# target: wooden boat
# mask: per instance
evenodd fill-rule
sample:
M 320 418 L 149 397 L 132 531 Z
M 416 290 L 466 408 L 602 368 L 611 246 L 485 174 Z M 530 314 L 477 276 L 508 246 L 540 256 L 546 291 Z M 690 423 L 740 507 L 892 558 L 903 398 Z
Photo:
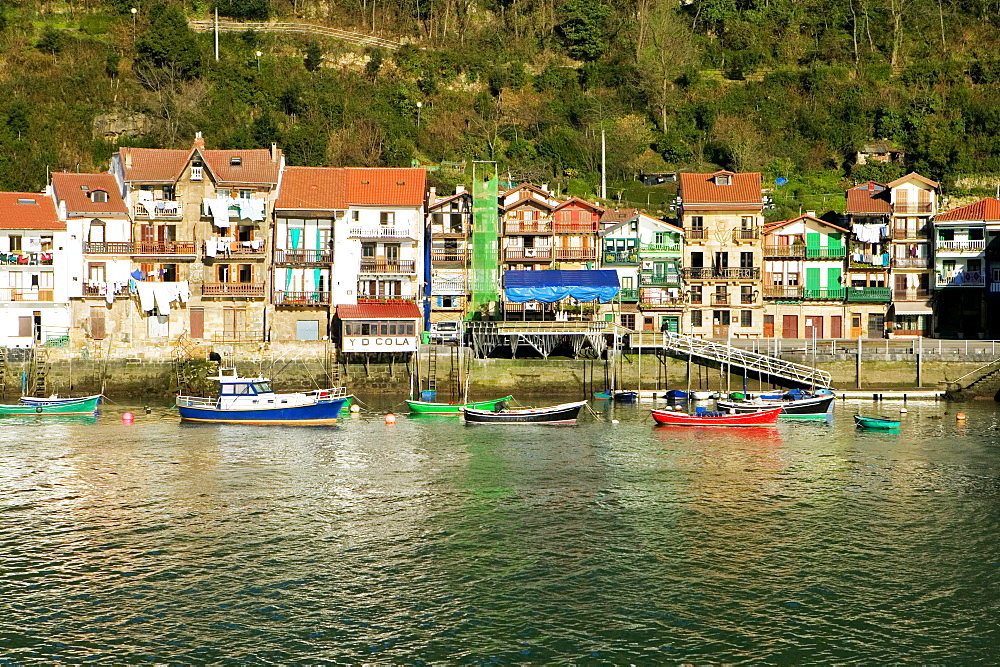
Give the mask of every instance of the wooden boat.
M 661 425 L 684 426 L 772 426 L 776 424 L 782 410 L 781 407 L 761 410 L 752 413 L 734 414 L 716 411 L 704 411 L 693 415 L 675 411 L 652 409 L 651 413 L 655 421 Z
M 0 416 L 49 415 L 92 415 L 96 413 L 101 396 L 97 395 L 75 399 L 71 399 L 45 404 L 39 404 L 23 403 L 15 405 L 0 405 Z
M 735 402 L 720 400 L 716 402 L 720 410 L 728 411 L 733 410 L 741 414 L 756 412 L 762 409 L 780 406 L 782 410 L 780 417 L 784 419 L 823 419 L 832 413 L 835 396 L 831 395 L 818 396 L 796 400 L 763 400 L 759 398 L 751 401 Z
M 883 417 L 864 417 L 855 413 L 854 418 L 856 426 L 864 429 L 873 430 L 898 430 L 901 424 L 900 420 L 894 420 Z
M 688 392 L 683 390 L 669 390 L 664 394 L 664 398 L 669 399 L 683 400 L 688 398 Z
M 22 396 L 19 401 L 21 405 L 42 406 L 47 406 L 74 403 L 84 400 L 96 399 L 98 406 L 103 395 L 99 394 L 82 397 L 59 397 L 55 395 L 48 397 L 34 397 Z
M 461 414 L 463 409 L 470 408 L 484 410 L 494 410 L 499 403 L 508 403 L 513 400 L 511 395 L 501 398 L 483 401 L 463 403 L 441 403 L 407 400 L 410 412 L 418 414 L 450 414 L 457 415 Z
M 302 393 L 275 393 L 268 378 L 241 378 L 233 368 L 231 375 L 226 375 L 220 369 L 219 376 L 209 378 L 220 382 L 219 396 L 214 398 L 177 396 L 176 403 L 182 422 L 233 423 L 259 425 L 319 425 L 336 423 L 342 407 L 349 398 L 344 387 L 318 390 Z
M 716 392 L 700 390 L 691 391 L 691 395 L 694 400 L 707 400 L 718 397 L 718 393 Z
M 508 409 L 497 406 L 493 411 L 468 408 L 463 408 L 463 415 L 467 424 L 484 423 L 509 424 L 571 424 L 576 423 L 578 415 L 582 407 L 586 405 L 586 401 L 568 403 L 551 406 L 532 408 Z
M 638 401 L 638 391 L 620 390 L 612 393 L 613 401 L 625 403 L 634 403 Z
M 612 392 L 609 390 L 604 390 L 606 391 L 594 392 L 592 397 L 596 400 L 611 400 L 612 396 Z

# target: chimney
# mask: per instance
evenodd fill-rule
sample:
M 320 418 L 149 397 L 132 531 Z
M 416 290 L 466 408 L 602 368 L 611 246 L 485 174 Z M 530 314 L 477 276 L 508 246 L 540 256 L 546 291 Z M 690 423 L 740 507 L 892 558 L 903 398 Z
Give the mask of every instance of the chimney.
M 204 140 L 202 136 L 202 132 L 199 131 L 195 133 L 195 138 L 193 144 L 193 146 L 201 149 L 205 149 L 205 144 Z
M 132 155 L 130 150 L 126 150 L 124 153 L 124 164 L 125 168 L 132 168 Z
M 455 188 L 455 194 L 461 194 L 465 192 L 466 190 L 464 185 L 456 185 Z
M 806 213 L 807 216 L 814 217 L 815 219 L 816 215 L 816 211 L 814 210 L 807 210 Z
M 270 151 L 270 157 L 272 163 L 277 161 L 277 144 L 272 141 Z
M 547 183 L 542 183 L 540 189 L 548 194 L 552 194 L 549 190 L 549 184 Z
M 437 201 L 436 191 L 436 187 L 433 186 L 429 188 L 428 197 L 428 204 L 433 204 Z

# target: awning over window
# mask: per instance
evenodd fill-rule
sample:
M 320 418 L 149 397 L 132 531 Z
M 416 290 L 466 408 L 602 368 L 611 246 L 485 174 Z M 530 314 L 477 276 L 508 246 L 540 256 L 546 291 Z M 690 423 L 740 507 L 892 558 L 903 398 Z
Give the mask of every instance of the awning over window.
M 561 270 L 517 271 L 509 270 L 504 272 L 504 289 L 506 300 L 518 303 L 533 301 L 549 303 L 571 297 L 583 302 L 598 300 L 602 303 L 607 303 L 617 295 L 620 284 L 616 270 Z
M 336 313 L 341 320 L 379 320 L 402 319 L 421 319 L 422 315 L 416 304 L 412 302 L 398 302 L 394 303 L 369 303 L 345 304 L 337 306 Z

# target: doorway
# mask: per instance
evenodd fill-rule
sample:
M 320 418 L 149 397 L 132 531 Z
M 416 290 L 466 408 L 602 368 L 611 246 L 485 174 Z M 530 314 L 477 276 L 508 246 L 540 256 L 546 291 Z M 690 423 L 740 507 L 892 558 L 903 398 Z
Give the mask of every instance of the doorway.
M 790 339 L 794 339 L 798 338 L 798 315 L 783 315 L 782 332 L 782 338 Z

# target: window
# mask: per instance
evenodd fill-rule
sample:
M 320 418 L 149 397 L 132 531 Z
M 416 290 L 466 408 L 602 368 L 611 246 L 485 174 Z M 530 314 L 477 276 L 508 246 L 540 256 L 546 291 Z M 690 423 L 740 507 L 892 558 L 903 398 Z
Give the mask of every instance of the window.
M 740 321 L 742 327 L 752 327 L 753 315 L 753 311 L 749 310 L 741 310 L 741 316 Z
M 251 199 L 253 191 L 248 189 L 240 189 L 238 195 L 240 199 Z
M 90 198 L 92 202 L 97 203 L 106 203 L 108 200 L 108 192 L 101 190 L 95 190 L 90 193 Z
M 690 287 L 690 300 L 692 304 L 703 304 L 703 294 L 701 285 L 700 285 Z
M 744 230 L 752 230 L 754 226 L 754 217 L 750 216 L 741 216 L 741 228 Z
M 253 277 L 253 266 L 250 264 L 241 264 L 237 266 L 239 271 L 238 275 L 240 283 L 250 283 L 254 282 Z
M 190 177 L 192 181 L 203 181 L 203 167 L 199 166 L 191 166 L 191 175 Z
M 740 252 L 740 268 L 753 268 L 754 265 L 753 260 L 753 252 Z
M 106 240 L 105 227 L 103 222 L 96 220 L 91 222 L 89 233 L 89 242 L 94 243 L 102 243 Z
M 230 165 L 233 166 L 241 166 L 242 162 L 242 160 L 240 156 L 232 156 L 230 159 Z
M 691 318 L 691 323 L 692 327 L 702 327 L 702 311 L 698 310 L 694 310 L 690 312 Z
M 230 279 L 231 273 L 231 269 L 229 264 L 218 264 L 217 267 L 217 272 L 218 282 L 223 283 L 228 283 Z
M 620 315 L 621 321 L 621 325 L 626 328 L 631 329 L 635 329 L 635 321 L 636 317 L 635 314 L 626 313 Z
M 380 212 L 380 225 L 394 225 L 394 212 L 386 212 L 382 211 L 384 212 Z
M 362 259 L 373 260 L 375 257 L 376 247 L 376 243 L 365 242 L 367 243 L 362 243 Z
M 176 194 L 174 186 L 170 185 L 164 185 L 162 189 L 163 197 L 164 200 L 176 200 Z
M 89 263 L 88 266 L 87 283 L 102 283 L 106 281 L 106 263 Z
M 731 176 L 728 174 L 718 174 L 715 178 L 715 184 L 719 186 L 726 186 L 731 185 Z
M 730 311 L 726 310 L 717 310 L 713 312 L 713 322 L 715 325 L 728 326 L 731 322 L 731 315 Z
M 691 230 L 703 230 L 704 226 L 703 217 L 701 216 L 693 216 L 691 219 Z
M 18 235 L 9 235 L 9 250 L 12 252 L 18 252 L 22 250 L 22 236 Z
M 354 222 L 358 222 L 360 218 L 359 217 L 359 211 L 355 210 L 354 210 L 352 211 L 351 212 L 351 220 Z
M 741 304 L 753 304 L 754 300 L 753 287 L 750 285 L 742 285 L 741 288 Z

